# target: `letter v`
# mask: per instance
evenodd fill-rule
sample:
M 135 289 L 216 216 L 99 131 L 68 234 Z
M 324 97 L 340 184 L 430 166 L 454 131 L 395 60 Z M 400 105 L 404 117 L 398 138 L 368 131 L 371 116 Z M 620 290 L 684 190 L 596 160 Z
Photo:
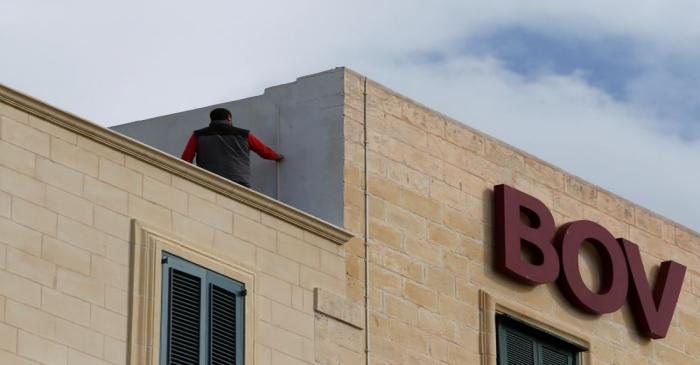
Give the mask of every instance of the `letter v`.
M 630 241 L 621 238 L 617 240 L 623 248 L 627 258 L 632 285 L 629 285 L 629 299 L 636 322 L 638 328 L 642 334 L 654 339 L 664 338 L 668 331 L 678 300 L 686 271 L 686 267 L 673 261 L 666 261 L 661 264 L 656 280 L 654 289 L 652 293 L 641 258 L 639 247 Z

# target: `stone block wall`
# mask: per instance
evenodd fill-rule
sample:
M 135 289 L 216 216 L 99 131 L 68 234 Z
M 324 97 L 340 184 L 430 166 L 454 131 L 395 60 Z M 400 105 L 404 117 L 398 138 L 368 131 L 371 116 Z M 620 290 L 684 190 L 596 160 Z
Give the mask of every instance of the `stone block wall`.
M 357 237 L 347 245 L 348 296 L 359 303 L 364 299 L 364 191 L 368 190 L 370 341 L 371 364 L 375 365 L 408 364 L 490 364 L 494 357 L 487 344 L 496 338 L 484 328 L 490 314 L 484 308 L 484 297 L 529 318 L 535 318 L 545 327 L 569 329 L 591 349 L 585 358 L 588 363 L 626 365 L 698 364 L 700 357 L 700 239 L 698 234 L 605 191 L 540 160 L 414 102 L 350 70 L 345 71 L 345 224 Z M 507 184 L 538 198 L 552 210 L 558 226 L 566 222 L 582 219 L 592 220 L 609 229 L 616 236 L 638 243 L 649 277 L 654 278 L 661 261 L 674 260 L 688 267 L 682 291 L 669 334 L 666 339 L 650 341 L 637 333 L 628 305 L 616 313 L 600 316 L 581 314 L 564 299 L 554 284 L 532 287 L 519 284 L 495 272 L 492 263 L 493 231 L 493 185 Z M 584 250 L 580 259 L 584 278 L 589 285 L 595 285 L 597 276 L 595 256 Z M 366 154 L 364 149 L 365 120 L 367 141 Z M 364 186 L 365 170 L 368 184 Z
M 312 364 L 329 352 L 317 344 L 320 331 L 330 331 L 337 336 L 363 337 L 361 330 L 341 322 L 346 316 L 324 301 L 344 302 L 346 282 L 343 237 L 348 235 L 320 221 L 254 193 L 249 193 L 192 166 L 145 147 L 128 142 L 116 143 L 118 135 L 3 88 L 0 106 L 0 364 L 108 364 L 121 365 L 129 363 L 128 344 L 134 341 L 129 326 L 133 284 L 133 220 L 172 237 L 191 250 L 222 264 L 233 266 L 251 274 L 254 280 L 248 289 L 250 300 L 247 309 L 255 313 L 246 341 L 251 345 L 246 364 L 271 365 Z M 336 235 L 336 241 L 293 223 L 301 220 Z M 145 162 L 140 152 L 166 161 L 163 165 Z M 81 133 L 85 130 L 97 130 L 105 140 L 101 141 Z M 325 309 L 316 311 L 314 289 L 323 296 L 319 305 Z M 241 201 L 237 196 L 249 196 L 258 206 Z M 66 120 L 70 121 L 77 128 L 66 128 Z

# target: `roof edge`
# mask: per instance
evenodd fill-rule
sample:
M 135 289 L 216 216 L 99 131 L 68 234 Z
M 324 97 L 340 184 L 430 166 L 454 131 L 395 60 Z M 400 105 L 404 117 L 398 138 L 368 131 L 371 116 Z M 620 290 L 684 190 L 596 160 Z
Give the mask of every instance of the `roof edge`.
M 73 114 L 64 111 L 6 86 L 0 83 L 0 101 L 40 118 L 121 152 L 131 157 L 160 168 L 168 172 L 268 214 L 293 225 L 325 238 L 340 245 L 350 240 L 353 236 L 350 232 L 307 213 L 245 187 L 232 183 L 228 180 L 126 136 L 96 124 Z

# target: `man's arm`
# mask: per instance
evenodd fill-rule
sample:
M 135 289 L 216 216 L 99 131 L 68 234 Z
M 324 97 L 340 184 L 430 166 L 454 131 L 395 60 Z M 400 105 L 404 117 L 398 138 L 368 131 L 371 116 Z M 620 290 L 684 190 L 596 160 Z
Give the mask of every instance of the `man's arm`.
M 279 161 L 283 159 L 284 157 L 267 146 L 261 141 L 252 133 L 248 133 L 248 142 L 251 150 L 255 152 L 261 157 L 265 159 Z
M 197 150 L 198 140 L 197 136 L 193 133 L 189 140 L 181 157 L 181 159 L 182 159 L 188 162 L 192 163 L 195 156 Z

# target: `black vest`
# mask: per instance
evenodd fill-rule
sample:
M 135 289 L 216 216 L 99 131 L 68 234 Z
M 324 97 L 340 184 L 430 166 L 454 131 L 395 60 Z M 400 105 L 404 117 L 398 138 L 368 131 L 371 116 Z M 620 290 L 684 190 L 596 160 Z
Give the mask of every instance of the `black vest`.
M 227 121 L 212 121 L 208 127 L 195 131 L 198 141 L 196 155 L 196 161 L 197 165 L 207 170 L 248 187 L 250 186 L 250 149 L 248 141 L 249 130 L 237 128 L 233 126 Z

